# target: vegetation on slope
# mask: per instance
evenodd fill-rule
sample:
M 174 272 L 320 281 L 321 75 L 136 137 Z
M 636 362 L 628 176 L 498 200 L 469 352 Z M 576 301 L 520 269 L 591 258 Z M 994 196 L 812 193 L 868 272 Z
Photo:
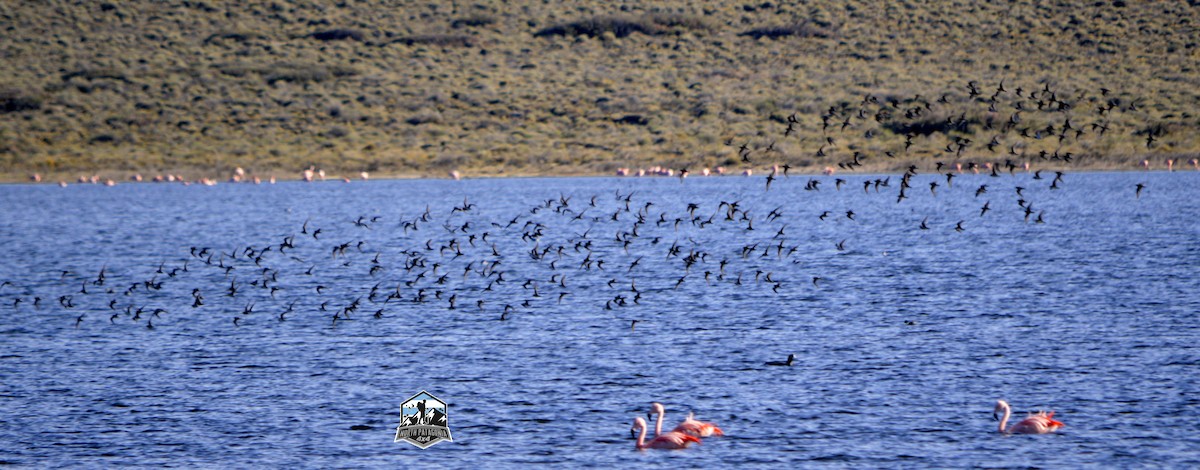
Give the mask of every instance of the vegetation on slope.
M 1191 159 L 1200 151 L 1198 2 L 901 0 L 612 2 L 600 0 L 432 2 L 287 0 L 238 2 L 191 0 L 104 2 L 54 0 L 0 5 L 5 30 L 0 49 L 7 70 L 0 78 L 0 172 L 12 178 L 35 172 L 68 176 L 82 173 L 224 175 L 239 166 L 254 174 L 292 175 L 313 165 L 334 174 L 442 175 L 453 169 L 469 175 L 608 174 L 619 168 L 648 166 L 756 168 L 785 163 L 800 170 L 836 167 L 853 170 L 948 162 L 1022 161 L 1072 153 L 1073 164 L 1131 169 L 1140 160 Z M 1019 124 L 1004 128 L 1020 105 Z

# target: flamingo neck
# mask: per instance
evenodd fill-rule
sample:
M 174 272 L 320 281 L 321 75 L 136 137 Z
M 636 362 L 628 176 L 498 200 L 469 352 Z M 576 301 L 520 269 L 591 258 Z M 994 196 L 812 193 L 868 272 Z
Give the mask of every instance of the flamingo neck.
M 664 419 L 664 413 L 660 412 L 655 414 L 657 414 L 655 429 L 655 435 L 656 437 L 662 434 L 662 427 Z
M 647 432 L 647 426 L 643 424 L 640 428 L 640 432 L 637 440 L 636 447 L 639 449 L 643 449 L 646 447 L 645 443 L 645 439 Z
M 1009 406 L 1003 406 L 1003 415 L 1000 422 L 999 427 L 999 432 L 1004 433 L 1006 429 L 1006 424 L 1010 417 L 1011 411 Z

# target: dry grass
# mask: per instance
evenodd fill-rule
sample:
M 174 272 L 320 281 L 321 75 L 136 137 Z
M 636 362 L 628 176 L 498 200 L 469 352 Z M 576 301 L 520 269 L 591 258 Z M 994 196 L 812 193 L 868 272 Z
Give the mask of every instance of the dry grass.
M 473 175 L 609 173 L 618 167 L 763 166 L 786 163 L 814 171 L 847 163 L 857 151 L 864 170 L 919 164 L 1032 160 L 1036 164 L 1125 169 L 1144 159 L 1190 158 L 1200 153 L 1200 31 L 1200 9 L 1179 2 L 898 0 L 783 2 L 605 2 L 481 1 L 456 7 L 433 2 L 367 0 L 358 2 L 258 1 L 235 5 L 219 2 L 134 0 L 129 2 L 20 2 L 0 7 L 0 16 L 15 27 L 0 43 L 0 55 L 9 66 L 0 78 L 0 172 L 11 180 L 33 172 L 66 177 L 95 172 L 218 174 L 239 166 L 258 174 L 292 175 L 313 164 L 332 174 L 378 173 L 437 176 L 452 168 Z M 1052 108 L 1029 95 L 1049 87 L 1056 101 Z M 753 164 L 743 164 L 739 152 L 745 143 Z M 1018 105 L 1020 124 L 1004 128 Z M 1069 120 L 1073 131 L 1060 138 L 1062 125 Z M 1002 80 L 1007 91 L 990 100 Z M 973 80 L 981 96 L 970 96 Z

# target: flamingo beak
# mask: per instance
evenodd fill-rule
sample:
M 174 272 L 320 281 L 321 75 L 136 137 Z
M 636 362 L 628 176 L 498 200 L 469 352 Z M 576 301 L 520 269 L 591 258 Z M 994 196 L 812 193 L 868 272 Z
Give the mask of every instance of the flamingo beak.
M 999 418 L 996 412 L 993 413 L 993 414 L 993 420 L 998 422 Z
M 632 427 L 630 430 L 630 434 L 631 438 L 632 439 L 636 438 L 635 431 Z

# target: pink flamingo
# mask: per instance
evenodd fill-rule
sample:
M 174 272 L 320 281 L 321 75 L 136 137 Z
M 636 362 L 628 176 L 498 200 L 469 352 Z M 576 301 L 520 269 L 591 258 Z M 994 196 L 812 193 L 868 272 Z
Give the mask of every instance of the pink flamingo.
M 1065 425 L 1064 423 L 1057 421 L 1053 419 L 1054 411 L 1048 413 L 1042 412 L 1031 414 L 1026 418 L 1010 427 L 1006 429 L 1007 422 L 1011 414 L 1011 409 L 1008 403 L 1003 400 L 998 400 L 994 412 L 994 418 L 996 418 L 996 414 L 1003 412 L 1003 417 L 1000 419 L 999 432 L 1004 433 L 1033 434 L 1042 434 L 1054 432 Z
M 640 429 L 640 434 L 637 438 L 636 447 L 639 450 L 650 448 L 659 449 L 683 449 L 693 442 L 699 443 L 700 439 L 696 437 L 681 433 L 676 432 L 672 432 L 657 436 L 647 443 L 645 439 L 648 427 L 646 421 L 639 417 L 635 417 L 634 423 L 631 429 L 631 436 L 635 431 Z
M 695 437 L 708 437 L 714 435 L 723 436 L 723 431 L 713 423 L 695 420 L 693 414 L 689 413 L 688 417 L 671 432 L 682 433 Z M 663 419 L 664 421 L 665 409 L 661 403 L 655 402 L 651 404 L 652 409 L 648 414 L 657 414 L 655 433 L 657 435 L 661 434 Z
M 723 431 L 713 423 L 709 422 L 704 422 L 694 419 L 693 413 L 689 413 L 686 419 L 674 429 L 676 431 L 699 437 L 708 437 L 714 435 L 723 436 Z

